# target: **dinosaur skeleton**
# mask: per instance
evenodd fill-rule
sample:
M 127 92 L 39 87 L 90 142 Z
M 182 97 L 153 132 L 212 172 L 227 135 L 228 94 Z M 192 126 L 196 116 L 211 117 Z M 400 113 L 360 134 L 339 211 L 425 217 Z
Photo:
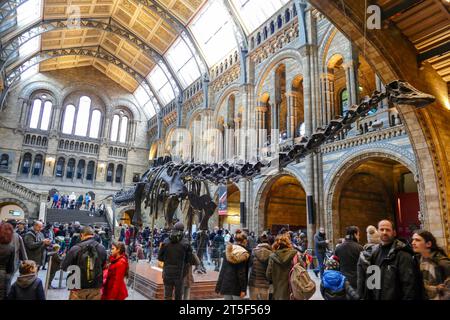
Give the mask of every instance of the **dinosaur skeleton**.
M 184 200 L 188 202 L 187 224 L 190 232 L 195 215 L 199 222 L 200 237 L 197 254 L 201 261 L 206 247 L 208 223 L 217 206 L 212 199 L 206 181 L 215 184 L 225 184 L 230 181 L 236 182 L 242 179 L 251 179 L 261 174 L 261 169 L 271 166 L 272 162 L 264 163 L 260 161 L 255 163 L 237 163 L 231 164 L 226 162 L 208 164 L 191 162 L 181 163 L 174 163 L 170 157 L 156 159 L 152 166 L 145 172 L 140 181 L 133 188 L 116 193 L 113 197 L 114 203 L 119 206 L 134 203 L 135 211 L 132 220 L 133 225 L 142 225 L 142 214 L 141 205 L 144 204 L 145 208 L 150 208 L 149 214 L 157 216 L 160 211 L 164 213 L 167 229 L 171 229 L 175 211 Z M 326 127 L 317 129 L 310 137 L 303 137 L 300 143 L 284 148 L 279 154 L 279 170 L 283 169 L 290 164 L 303 158 L 317 151 L 321 145 L 327 141 L 334 140 L 343 131 L 351 128 L 351 124 L 362 118 L 366 117 L 371 110 L 377 109 L 381 101 L 385 99 L 395 104 L 412 105 L 420 109 L 435 101 L 434 97 L 419 91 L 406 82 L 398 80 L 387 85 L 384 93 L 375 91 L 372 96 L 358 105 L 353 105 L 343 117 L 338 117 L 330 122 Z M 202 183 L 205 187 L 206 193 L 200 196 Z

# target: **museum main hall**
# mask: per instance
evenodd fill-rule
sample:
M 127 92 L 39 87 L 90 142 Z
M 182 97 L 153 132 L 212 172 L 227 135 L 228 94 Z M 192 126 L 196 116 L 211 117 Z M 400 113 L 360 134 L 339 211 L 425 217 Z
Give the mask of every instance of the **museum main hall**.
M 312 263 L 322 267 L 323 256 L 317 254 L 318 233 L 326 239 L 328 255 L 349 236 L 349 226 L 356 227 L 361 246 L 371 241 L 368 226 L 380 229 L 381 221 L 390 221 L 395 237 L 409 244 L 419 228 L 432 234 L 440 248 L 450 251 L 450 0 L 5 0 L 0 2 L 0 223 L 13 222 L 17 235 L 20 224 L 28 231 L 42 224 L 47 250 L 39 276 L 44 284 L 47 300 L 69 299 L 64 271 L 50 272 L 50 247 L 69 253 L 69 239 L 89 226 L 109 254 L 116 241 L 124 242 L 129 260 L 128 299 L 165 299 L 167 290 L 161 274 L 164 239 L 181 227 L 198 260 L 188 299 L 221 299 L 229 294 L 218 290 L 226 264 L 228 241 L 240 241 L 243 233 L 250 249 L 252 239 L 259 244 L 265 239 L 289 232 L 293 245 L 304 246 L 302 254 L 311 254 Z M 219 232 L 225 241 L 221 252 L 213 245 Z M 320 287 L 320 279 L 311 267 L 311 277 Z M 323 299 L 318 288 L 312 299 Z

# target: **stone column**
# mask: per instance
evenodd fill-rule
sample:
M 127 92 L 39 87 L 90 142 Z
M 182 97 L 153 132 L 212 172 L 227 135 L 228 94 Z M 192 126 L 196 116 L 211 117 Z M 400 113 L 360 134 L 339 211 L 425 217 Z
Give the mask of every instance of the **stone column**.
M 286 94 L 287 104 L 287 135 L 288 139 L 293 139 L 295 136 L 295 125 L 296 127 L 295 120 L 295 110 L 294 112 L 295 106 L 295 97 L 296 97 L 295 93 L 291 92 L 287 92 Z

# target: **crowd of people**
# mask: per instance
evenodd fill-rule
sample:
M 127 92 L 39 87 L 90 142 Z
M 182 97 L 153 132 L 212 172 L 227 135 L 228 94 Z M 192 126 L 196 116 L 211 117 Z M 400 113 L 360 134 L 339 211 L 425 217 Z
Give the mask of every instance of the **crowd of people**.
M 58 224 L 47 224 L 37 221 L 29 225 L 12 220 L 0 224 L 0 299 L 45 299 L 45 286 L 37 276 L 37 272 L 46 267 L 51 257 L 49 288 L 58 270 L 68 271 L 70 266 L 77 265 L 81 271 L 81 288 L 71 289 L 69 299 L 78 300 L 124 300 L 128 295 L 125 280 L 128 276 L 129 260 L 157 259 L 163 272 L 165 300 L 188 300 L 194 279 L 193 275 L 203 262 L 211 263 L 218 275 L 215 291 L 227 300 L 240 300 L 247 297 L 252 300 L 309 300 L 317 290 L 308 270 L 313 270 L 321 284 L 319 290 L 324 300 L 450 300 L 450 261 L 445 251 L 437 245 L 435 237 L 429 231 L 419 230 L 415 231 L 410 241 L 396 239 L 394 223 L 387 219 L 367 228 L 367 244 L 360 244 L 361 235 L 359 227 L 347 226 L 345 238 L 332 249 L 323 227 L 314 235 L 314 252 L 309 248 L 306 235 L 300 231 L 296 233 L 283 229 L 275 236 L 268 229 L 258 237 L 248 230 L 238 230 L 233 234 L 217 227 L 205 236 L 195 232 L 191 234 L 181 222 L 176 222 L 171 230 L 144 228 L 140 229 L 121 224 L 113 238 L 109 229 L 92 226 L 82 226 L 78 223 L 62 225 Z M 11 281 L 18 270 L 19 274 L 15 283 Z M 205 256 L 199 257 L 201 251 Z
M 49 194 L 48 199 L 49 204 L 52 209 L 62 209 L 81 210 L 85 210 L 89 211 L 89 215 L 92 216 L 97 213 L 101 217 L 105 212 L 105 204 L 102 202 L 97 206 L 91 195 L 88 192 L 84 195 L 81 194 L 77 196 L 74 191 L 70 194 L 60 194 L 59 192 L 55 192 L 50 196 Z

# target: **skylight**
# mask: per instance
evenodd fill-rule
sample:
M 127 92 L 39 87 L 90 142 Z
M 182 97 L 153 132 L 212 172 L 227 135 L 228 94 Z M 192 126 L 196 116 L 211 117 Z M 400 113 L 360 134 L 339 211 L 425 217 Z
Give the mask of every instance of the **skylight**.
M 42 18 L 42 4 L 43 0 L 28 0 L 22 4 L 18 7 L 17 8 L 17 21 L 18 27 L 21 27 L 32 23 L 37 21 Z
M 239 16 L 246 31 L 248 35 L 253 32 L 271 17 L 277 11 L 291 0 L 230 0 L 234 7 L 236 12 Z
M 164 72 L 159 65 L 156 65 L 150 74 L 149 73 L 148 79 L 153 88 L 157 91 L 157 94 L 164 105 L 168 104 L 171 101 L 175 98 L 175 94 L 170 83 L 168 78 Z
M 201 49 L 209 66 L 212 66 L 217 63 L 237 47 L 236 39 L 234 34 L 233 21 L 222 1 L 209 1 L 201 11 L 197 15 L 193 21 L 189 26 Z
M 173 45 L 168 51 L 166 55 L 168 62 L 180 80 L 183 88 L 187 87 L 200 77 L 200 71 L 195 60 L 195 58 L 192 54 L 190 49 L 180 36 Z
M 154 116 L 159 108 L 153 103 L 156 103 L 151 100 L 154 100 L 154 97 L 149 97 L 149 95 L 142 86 L 139 86 L 135 92 L 134 91 L 134 95 L 139 104 L 143 107 L 145 112 L 148 112 L 150 118 Z
M 38 50 L 39 52 L 41 36 L 37 36 L 33 38 L 24 43 L 19 48 L 19 53 L 20 57 L 25 57 L 32 54 L 36 53 Z

